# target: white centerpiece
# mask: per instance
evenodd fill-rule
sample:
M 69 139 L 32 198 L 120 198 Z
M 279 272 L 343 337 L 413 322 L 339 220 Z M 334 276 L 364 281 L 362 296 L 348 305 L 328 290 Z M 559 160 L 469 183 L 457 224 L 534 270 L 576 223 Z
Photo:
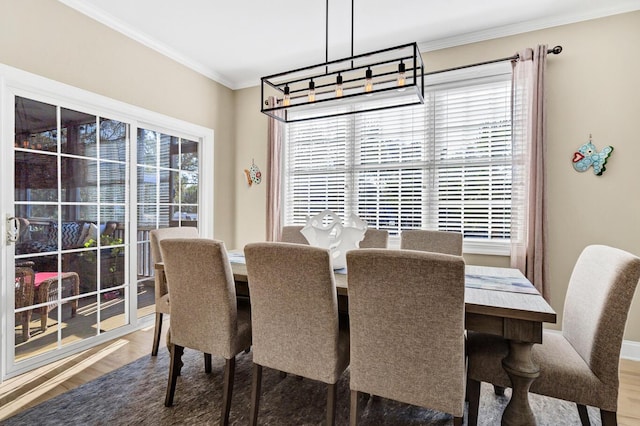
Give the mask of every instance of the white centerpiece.
M 325 210 L 318 214 L 307 219 L 307 223 L 301 231 L 310 245 L 329 249 L 332 257 L 333 269 L 341 269 L 346 267 L 346 251 L 359 248 L 359 244 L 364 237 L 367 227 L 366 223 L 353 214 L 347 219 L 343 225 L 339 216 L 330 210 Z

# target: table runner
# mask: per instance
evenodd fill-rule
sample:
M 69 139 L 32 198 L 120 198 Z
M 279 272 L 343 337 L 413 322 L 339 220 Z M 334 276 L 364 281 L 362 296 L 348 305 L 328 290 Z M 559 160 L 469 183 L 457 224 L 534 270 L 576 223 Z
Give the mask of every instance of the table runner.
M 538 294 L 538 292 L 532 284 L 524 277 L 514 277 L 471 274 L 465 274 L 465 287 L 470 288 L 530 294 Z M 233 252 L 229 252 L 228 256 L 231 263 L 245 264 L 245 258 L 243 253 Z M 347 268 L 341 268 L 334 271 L 337 274 L 347 275 Z

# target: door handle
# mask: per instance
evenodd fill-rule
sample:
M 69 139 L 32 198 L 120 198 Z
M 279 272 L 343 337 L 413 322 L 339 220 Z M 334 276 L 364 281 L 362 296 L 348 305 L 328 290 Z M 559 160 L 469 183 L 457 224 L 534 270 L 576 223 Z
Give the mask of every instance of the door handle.
M 6 238 L 7 244 L 11 244 L 17 242 L 19 235 L 20 229 L 20 224 L 18 218 L 8 215 L 6 220 L 7 222 Z

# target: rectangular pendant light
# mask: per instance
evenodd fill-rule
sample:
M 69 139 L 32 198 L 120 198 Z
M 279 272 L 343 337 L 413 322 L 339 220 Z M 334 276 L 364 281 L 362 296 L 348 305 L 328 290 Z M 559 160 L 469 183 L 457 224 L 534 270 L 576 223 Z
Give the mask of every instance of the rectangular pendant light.
M 338 116 L 376 110 L 422 104 L 424 100 L 424 65 L 416 42 L 402 45 L 272 75 L 261 78 L 261 112 L 283 122 L 292 122 Z M 272 105 L 267 105 L 267 101 L 271 96 L 276 100 Z

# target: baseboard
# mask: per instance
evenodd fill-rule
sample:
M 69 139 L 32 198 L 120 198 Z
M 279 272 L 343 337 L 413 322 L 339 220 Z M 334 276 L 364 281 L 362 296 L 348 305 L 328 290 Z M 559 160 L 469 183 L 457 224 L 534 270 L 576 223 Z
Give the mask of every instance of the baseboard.
M 633 341 L 627 340 L 623 340 L 621 349 L 620 358 L 626 359 L 634 361 L 640 361 L 640 342 Z M 545 329 L 545 332 L 556 333 L 560 333 L 560 330 Z
M 640 342 L 624 340 L 622 344 L 621 353 L 621 358 L 636 361 L 640 361 Z

